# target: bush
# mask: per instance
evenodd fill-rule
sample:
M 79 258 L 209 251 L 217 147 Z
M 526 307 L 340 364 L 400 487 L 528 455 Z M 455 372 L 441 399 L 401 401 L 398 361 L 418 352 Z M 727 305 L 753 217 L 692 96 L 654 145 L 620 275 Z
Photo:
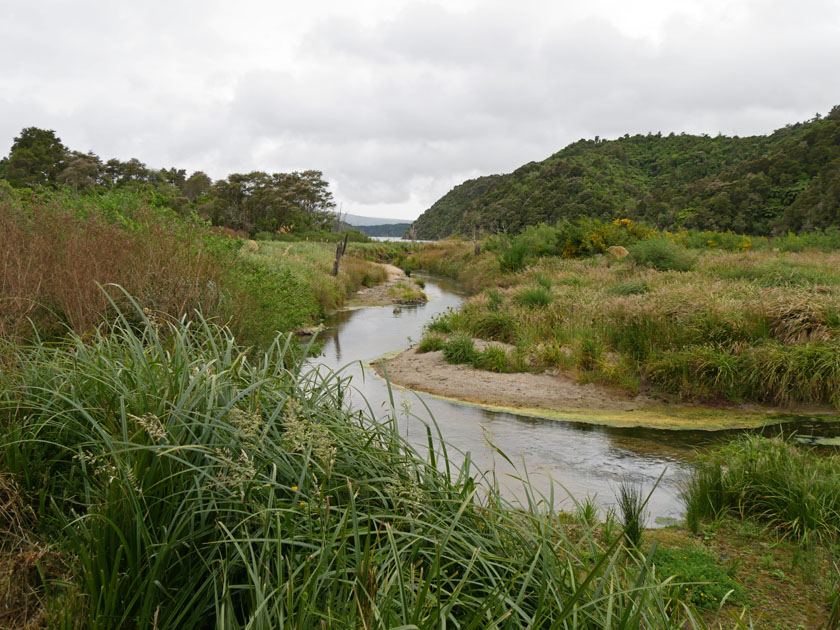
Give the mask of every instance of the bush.
M 685 248 L 665 238 L 652 238 L 637 243 L 629 248 L 629 258 L 637 265 L 648 267 L 661 271 L 688 271 L 694 268 L 696 261 Z
M 499 264 L 502 271 L 511 272 L 515 272 L 525 268 L 526 264 L 526 259 L 529 252 L 527 245 L 521 242 L 515 242 L 511 247 L 505 250 L 502 254 Z

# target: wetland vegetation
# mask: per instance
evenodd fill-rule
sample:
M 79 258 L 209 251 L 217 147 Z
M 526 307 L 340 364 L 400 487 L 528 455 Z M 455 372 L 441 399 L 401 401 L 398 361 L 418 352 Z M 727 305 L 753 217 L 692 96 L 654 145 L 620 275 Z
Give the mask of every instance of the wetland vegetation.
M 787 161 L 774 158 L 767 164 L 767 180 L 748 178 L 774 213 L 755 225 L 771 229 L 782 215 L 810 232 L 771 237 L 707 231 L 702 219 L 726 200 L 697 189 L 683 230 L 659 231 L 626 218 L 569 216 L 548 225 L 531 222 L 475 242 L 450 241 L 425 245 L 351 242 L 336 277 L 331 274 L 336 240 L 331 198 L 319 172 L 234 174 L 213 184 L 206 175 L 99 158 L 67 150 L 53 132 L 26 128 L 0 166 L 0 258 L 3 264 L 0 292 L 0 626 L 11 628 L 716 628 L 838 627 L 838 459 L 781 439 L 745 436 L 702 453 L 684 488 L 687 525 L 645 530 L 643 496 L 630 478 L 618 487 L 619 510 L 599 514 L 592 497 L 579 497 L 574 510 L 562 512 L 553 493 L 540 494 L 521 468 L 520 505 L 510 504 L 493 475 L 456 460 L 431 420 L 423 449 L 399 435 L 394 398 L 384 417 L 351 404 L 348 378 L 315 370 L 290 332 L 313 325 L 361 288 L 386 280 L 385 262 L 458 278 L 473 295 L 466 305 L 431 322 L 420 346 L 454 362 L 501 373 L 545 370 L 624 391 L 705 403 L 765 403 L 788 409 L 808 404 L 836 410 L 840 402 L 838 232 L 831 228 L 833 111 L 829 118 L 791 129 L 772 140 L 781 151 L 793 137 L 804 165 L 789 182 Z M 709 177 L 719 169 L 734 210 L 726 216 L 734 227 L 746 213 L 738 182 L 761 166 L 759 152 L 739 171 L 717 139 L 705 139 Z M 653 192 L 632 214 L 673 215 Z M 394 284 L 395 299 L 416 299 L 421 283 Z M 678 155 L 668 164 L 685 175 L 691 171 Z

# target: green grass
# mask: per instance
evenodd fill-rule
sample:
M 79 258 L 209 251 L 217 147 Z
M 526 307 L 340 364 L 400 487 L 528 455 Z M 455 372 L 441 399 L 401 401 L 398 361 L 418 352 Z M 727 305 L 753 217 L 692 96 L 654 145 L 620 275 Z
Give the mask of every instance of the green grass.
M 698 547 L 672 548 L 658 546 L 653 554 L 653 563 L 658 575 L 662 578 L 671 577 L 673 582 L 673 598 L 678 601 L 690 602 L 699 608 L 718 609 L 723 601 L 742 601 L 742 589 L 725 569 L 719 565 L 717 557 L 710 551 Z
M 517 292 L 514 297 L 515 301 L 521 305 L 533 308 L 549 306 L 553 300 L 553 296 L 550 290 L 543 285 L 539 285 L 534 287 L 524 287 Z
M 746 435 L 701 457 L 682 493 L 686 508 L 688 524 L 696 529 L 701 520 L 716 517 L 726 511 L 743 517 L 751 517 L 771 524 L 784 533 L 798 539 L 816 538 L 835 543 L 840 526 L 840 459 L 836 456 L 822 456 L 783 440 Z
M 138 326 L 124 318 L 88 338 L 71 337 L 67 345 L 20 348 L 15 375 L 5 374 L 3 462 L 21 481 L 38 516 L 40 535 L 55 542 L 67 564 L 65 578 L 47 588 L 50 627 L 102 629 L 123 628 L 411 628 L 668 628 L 702 624 L 686 609 L 668 611 L 668 587 L 655 580 L 645 559 L 622 552 L 616 542 L 602 544 L 592 527 L 565 528 L 550 497 L 542 497 L 524 481 L 525 504 L 514 510 L 501 497 L 497 486 L 483 481 L 468 465 L 458 472 L 431 425 L 423 455 L 398 435 L 395 410 L 383 421 L 345 407 L 347 382 L 307 371 L 297 357 L 288 356 L 290 341 L 280 336 L 261 356 L 251 357 L 225 330 L 209 322 L 152 321 L 137 311 Z
M 446 337 L 439 333 L 425 332 L 418 346 L 418 350 L 421 352 L 430 352 L 443 350 L 446 342 Z
M 463 333 L 454 333 L 446 342 L 443 347 L 443 354 L 446 361 L 455 364 L 470 364 L 474 362 L 477 354 L 473 340 L 470 336 Z
M 655 269 L 659 271 L 689 271 L 694 267 L 695 261 L 689 252 L 682 246 L 666 238 L 652 238 L 637 242 L 629 248 L 629 259 L 638 265 Z
M 631 280 L 620 283 L 610 288 L 609 293 L 620 296 L 637 295 L 648 293 L 651 290 L 647 282 L 636 280 Z
M 474 366 L 480 369 L 497 372 L 509 372 L 513 371 L 507 350 L 503 347 L 497 344 L 489 344 L 484 348 L 475 354 L 472 362 Z

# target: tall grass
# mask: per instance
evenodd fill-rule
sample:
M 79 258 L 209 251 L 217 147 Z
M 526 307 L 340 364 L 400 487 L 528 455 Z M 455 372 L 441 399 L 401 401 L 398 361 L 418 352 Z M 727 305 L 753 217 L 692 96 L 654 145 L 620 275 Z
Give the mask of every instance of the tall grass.
M 820 538 L 828 542 L 835 541 L 840 530 L 840 458 L 818 455 L 782 439 L 745 435 L 701 457 L 685 484 L 682 495 L 686 508 L 688 524 L 695 528 L 703 518 L 715 518 L 725 511 L 744 517 L 750 516 L 769 522 L 797 539 Z
M 38 345 L 20 351 L 19 370 L 5 388 L 3 461 L 37 500 L 43 531 L 64 549 L 71 572 L 67 586 L 53 585 L 51 626 L 86 628 L 446 628 L 673 628 L 695 619 L 687 609 L 671 610 L 667 590 L 652 577 L 645 560 L 620 553 L 615 542 L 603 546 L 591 527 L 565 528 L 555 513 L 552 496 L 540 497 L 525 483 L 526 504 L 514 511 L 501 499 L 496 485 L 471 476 L 468 462 L 459 473 L 431 428 L 423 455 L 397 434 L 393 412 L 383 419 L 345 407 L 348 383 L 341 375 L 306 370 L 289 355 L 289 341 L 281 336 L 256 360 L 243 350 L 227 330 L 206 321 L 151 320 L 138 311 L 85 340 L 75 335 L 67 346 Z

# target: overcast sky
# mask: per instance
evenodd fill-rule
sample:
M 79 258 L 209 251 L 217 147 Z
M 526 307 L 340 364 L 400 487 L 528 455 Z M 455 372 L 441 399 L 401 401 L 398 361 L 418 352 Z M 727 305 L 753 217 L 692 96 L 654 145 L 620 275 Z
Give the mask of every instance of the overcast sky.
M 827 113 L 840 99 L 840 0 L 580 0 L 576 1 L 408 0 L 217 1 L 0 0 L 0 154 L 5 154 L 22 127 L 53 128 L 68 147 L 108 158 L 138 158 L 152 168 L 175 166 L 221 178 L 232 172 L 320 169 L 346 212 L 377 217 L 414 218 L 458 182 L 483 174 L 507 172 L 528 161 L 543 159 L 575 139 L 663 131 L 745 135 L 766 133 L 785 124 Z

